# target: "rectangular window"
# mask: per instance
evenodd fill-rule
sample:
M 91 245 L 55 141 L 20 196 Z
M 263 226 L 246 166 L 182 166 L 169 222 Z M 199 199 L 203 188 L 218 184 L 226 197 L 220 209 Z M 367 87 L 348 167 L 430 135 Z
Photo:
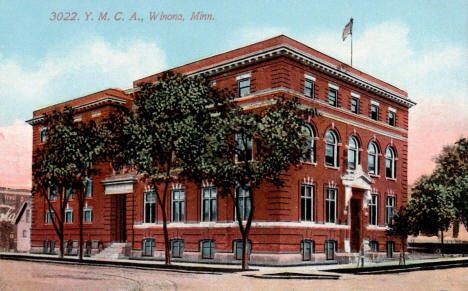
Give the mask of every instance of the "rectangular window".
M 359 99 L 355 97 L 352 97 L 351 102 L 351 109 L 350 107 L 352 113 L 358 114 L 359 112 Z
M 247 220 L 250 214 L 251 209 L 251 205 L 250 188 L 248 187 L 244 188 L 240 187 L 237 187 L 236 192 L 236 197 L 238 204 L 239 208 L 240 216 L 242 220 Z M 237 212 L 235 208 L 235 216 L 237 219 Z
M 242 134 L 236 134 L 237 146 L 237 160 L 238 162 L 251 161 L 253 158 L 253 144 L 252 137 L 249 137 Z
M 314 241 L 313 241 L 309 239 L 305 239 L 301 240 L 301 250 L 302 260 L 305 261 L 310 261 L 311 259 L 311 255 L 314 251 Z
M 74 190 L 70 187 L 69 186 L 66 190 L 66 197 L 71 200 L 72 198 L 73 200 L 74 194 Z
M 334 240 L 326 240 L 325 243 L 324 248 L 326 256 L 326 260 L 334 260 L 335 257 L 336 243 Z
M 212 259 L 214 258 L 215 248 L 215 244 L 214 240 L 204 240 L 201 242 L 201 246 L 202 258 L 205 259 Z
M 388 258 L 392 258 L 393 257 L 393 253 L 394 251 L 395 245 L 394 241 L 387 241 L 386 244 L 386 250 L 387 256 Z
M 51 185 L 49 188 L 48 197 L 49 195 L 49 200 L 56 200 L 57 198 L 57 185 Z
M 387 196 L 386 201 L 386 209 L 385 222 L 386 224 L 390 224 L 392 221 L 395 211 L 395 197 L 393 196 Z
M 369 204 L 369 224 L 374 225 L 378 225 L 378 195 L 376 194 L 372 194 L 371 196 L 371 200 Z
M 250 94 L 250 77 L 246 78 L 245 78 L 238 80 L 238 97 L 242 97 Z
M 375 120 L 378 120 L 378 104 L 372 103 L 371 106 L 371 118 Z
M 54 216 L 54 211 L 52 210 L 48 210 L 47 212 L 46 210 L 45 217 L 45 223 L 47 224 L 51 224 L 53 222 Z
M 73 209 L 71 208 L 67 208 L 65 211 L 65 223 L 73 223 Z
M 326 222 L 331 223 L 335 223 L 336 221 L 336 212 L 337 202 L 336 204 L 337 198 L 337 189 L 335 188 L 327 188 L 326 199 Z
M 142 256 L 153 256 L 154 246 L 154 239 L 152 238 L 144 238 L 142 242 Z
M 369 241 L 369 246 L 372 252 L 378 252 L 379 250 L 379 246 L 378 241 L 374 240 L 370 240 L 372 241 Z
M 394 126 L 396 125 L 396 113 L 393 111 L 389 111 L 388 119 L 389 125 Z
M 46 142 L 47 138 L 47 136 L 48 128 L 46 127 L 42 127 L 41 129 L 40 127 L 39 138 L 39 142 L 42 143 Z
M 236 239 L 234 242 L 234 247 L 235 259 L 239 260 L 242 259 L 243 249 L 243 240 L 241 239 Z M 251 250 L 252 249 L 250 240 L 248 240 L 247 243 L 247 255 L 250 256 Z
M 85 180 L 85 197 L 87 197 L 88 198 L 93 196 L 93 181 L 90 177 L 86 177 Z
M 89 223 L 93 221 L 93 212 L 92 208 L 88 207 L 89 208 L 84 208 L 83 211 L 83 222 L 87 222 Z
M 172 245 L 171 246 L 172 257 L 179 257 L 179 258 L 183 256 L 184 246 L 184 240 L 182 239 L 172 239 L 171 242 Z
M 175 222 L 183 222 L 185 219 L 185 190 L 183 189 L 176 189 L 172 190 L 172 221 Z
M 210 186 L 206 186 L 208 187 L 203 187 L 201 191 L 202 199 L 202 220 L 205 221 L 216 221 L 217 217 L 217 191 L 216 187 Z
M 337 90 L 332 88 L 329 88 L 328 97 L 328 104 L 329 104 L 335 107 L 337 106 Z
M 314 98 L 314 81 L 311 79 L 306 78 L 305 80 L 304 91 L 304 95 L 310 98 Z
M 309 184 L 302 184 L 301 191 L 301 220 L 304 221 L 313 221 L 314 215 L 314 210 L 313 212 L 314 206 L 314 186 Z
M 144 222 L 147 223 L 155 223 L 156 221 L 156 193 L 153 189 L 148 191 L 144 192 Z

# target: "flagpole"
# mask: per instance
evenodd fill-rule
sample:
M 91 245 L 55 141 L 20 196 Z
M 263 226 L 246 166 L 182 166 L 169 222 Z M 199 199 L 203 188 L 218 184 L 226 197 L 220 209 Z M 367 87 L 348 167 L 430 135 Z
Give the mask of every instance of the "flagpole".
M 353 60 L 352 62 L 353 58 L 353 32 L 352 34 L 353 28 L 353 18 L 351 18 L 351 27 L 350 31 L 351 39 L 351 68 L 353 65 Z

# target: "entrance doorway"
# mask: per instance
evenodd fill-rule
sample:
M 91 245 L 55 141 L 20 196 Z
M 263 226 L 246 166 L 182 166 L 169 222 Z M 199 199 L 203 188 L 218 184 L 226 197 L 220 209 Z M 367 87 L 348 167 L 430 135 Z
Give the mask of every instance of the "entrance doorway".
M 115 195 L 115 234 L 114 241 L 119 242 L 125 242 L 126 240 L 126 195 Z
M 361 219 L 362 199 L 351 199 L 351 235 L 350 240 L 351 248 L 351 252 L 359 252 L 360 247 L 361 235 Z

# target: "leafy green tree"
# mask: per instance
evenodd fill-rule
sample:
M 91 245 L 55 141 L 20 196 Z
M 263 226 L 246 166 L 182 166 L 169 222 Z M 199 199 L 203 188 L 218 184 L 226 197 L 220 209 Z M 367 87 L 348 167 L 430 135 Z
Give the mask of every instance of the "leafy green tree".
M 406 265 L 405 255 L 407 240 L 408 236 L 413 233 L 413 227 L 411 219 L 411 216 L 406 208 L 407 207 L 401 207 L 397 213 L 393 217 L 392 221 L 389 225 L 386 231 L 387 235 L 397 237 L 400 239 L 401 245 L 400 260 L 400 264 L 402 263 Z
M 133 111 L 125 118 L 121 135 L 115 143 L 122 145 L 114 147 L 120 150 L 120 156 L 116 157 L 114 163 L 119 170 L 125 165 L 129 166 L 138 173 L 144 183 L 156 192 L 156 200 L 161 212 L 165 246 L 165 263 L 170 265 L 170 244 L 167 226 L 168 216 L 168 203 L 171 183 L 181 182 L 189 176 L 192 180 L 201 176 L 194 170 L 201 161 L 200 157 L 206 155 L 208 139 L 218 117 L 223 116 L 222 112 L 229 107 L 229 100 L 224 92 L 216 90 L 204 77 L 190 77 L 166 72 L 157 83 L 147 83 L 142 85 L 136 95 Z
M 454 205 L 456 212 L 456 217 L 454 221 L 455 224 L 461 221 L 468 227 L 468 138 L 461 138 L 452 145 L 444 147 L 443 152 L 436 157 L 436 161 L 439 175 L 441 176 L 441 182 L 454 197 Z
M 93 165 L 99 158 L 101 153 L 104 149 L 104 145 L 94 122 L 74 122 L 74 109 L 66 107 L 60 111 L 55 111 L 51 114 L 46 114 L 44 118 L 44 125 L 48 129 L 46 143 L 36 150 L 33 167 L 34 187 L 33 192 L 43 196 L 47 202 L 48 208 L 53 211 L 54 215 L 52 222 L 60 241 L 60 256 L 63 257 L 63 250 L 64 222 L 65 212 L 71 193 L 75 194 L 78 202 L 79 230 L 79 259 L 83 259 L 83 211 L 85 200 L 85 190 L 86 180 L 93 172 Z M 55 209 L 47 190 L 52 186 L 57 188 L 58 209 Z
M 437 235 L 440 231 L 441 235 L 442 250 L 443 252 L 444 241 L 443 232 L 448 230 L 456 215 L 456 211 L 454 205 L 454 196 L 451 190 L 447 188 L 444 184 L 440 169 L 436 169 L 430 176 L 422 176 L 416 183 L 412 190 L 412 194 L 408 204 L 408 209 L 413 225 L 413 230 L 415 235 L 421 233 L 427 235 Z
M 211 138 L 207 146 L 208 150 L 206 156 L 202 156 L 203 161 L 201 170 L 218 188 L 221 195 L 231 197 L 235 207 L 235 214 L 243 241 L 242 270 L 248 269 L 248 238 L 256 207 L 256 197 L 261 194 L 257 192 L 262 183 L 268 182 L 278 187 L 282 186 L 284 182 L 283 176 L 291 166 L 299 163 L 305 152 L 307 137 L 303 132 L 305 111 L 300 109 L 297 101 L 277 97 L 272 104 L 260 109 L 250 110 L 245 110 L 239 107 L 234 108 L 225 116 L 219 118 L 212 129 Z

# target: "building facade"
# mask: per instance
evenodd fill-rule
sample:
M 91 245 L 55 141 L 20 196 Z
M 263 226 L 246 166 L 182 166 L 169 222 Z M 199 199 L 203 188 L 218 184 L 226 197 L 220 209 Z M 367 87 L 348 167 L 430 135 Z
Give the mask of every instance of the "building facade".
M 0 187 L 0 251 L 13 251 L 26 252 L 30 250 L 31 217 L 31 191 L 27 189 L 16 189 Z
M 211 78 L 213 86 L 230 89 L 237 101 L 246 111 L 268 106 L 275 94 L 298 98 L 303 106 L 316 108 L 321 115 L 305 121 L 303 129 L 309 136 L 308 154 L 298 167 L 294 167 L 285 175 L 287 182 L 281 190 L 266 183 L 256 193 L 255 210 L 249 244 L 250 261 L 258 263 L 285 264 L 307 261 L 316 262 L 326 260 L 349 261 L 361 248 L 368 249 L 376 255 L 384 256 L 400 249 L 399 241 L 385 235 L 385 229 L 395 210 L 407 202 L 408 116 L 409 108 L 414 105 L 405 91 L 349 66 L 290 38 L 282 35 L 264 41 L 213 56 L 172 69 L 176 72 L 190 75 L 203 74 Z M 128 242 L 134 257 L 162 257 L 164 246 L 162 220 L 153 192 L 147 190 L 134 173 L 115 174 L 108 165 L 98 165 L 99 174 L 90 178 L 85 210 L 85 240 L 101 242 L 104 247 L 115 241 Z M 173 183 L 167 210 L 170 218 L 168 225 L 173 257 L 182 260 L 235 262 L 242 254 L 238 225 L 234 218 L 234 206 L 230 198 L 217 195 L 216 187 L 207 183 L 201 189 L 191 183 Z M 46 140 L 46 130 L 41 124 L 42 114 L 69 105 L 76 109 L 76 121 L 104 118 L 121 105 L 131 109 L 135 90 L 141 83 L 157 81 L 161 73 L 135 81 L 131 90 L 110 89 L 35 111 L 29 123 L 33 125 L 34 150 Z M 32 234 L 32 247 L 39 251 L 44 248 L 44 242 L 57 239 L 47 215 L 48 208 L 43 198 L 35 194 L 34 199 Z M 78 240 L 77 204 L 71 199 L 65 236 L 68 241 Z M 236 189 L 236 194 L 245 206 L 242 211 L 245 215 L 249 210 L 249 190 Z

